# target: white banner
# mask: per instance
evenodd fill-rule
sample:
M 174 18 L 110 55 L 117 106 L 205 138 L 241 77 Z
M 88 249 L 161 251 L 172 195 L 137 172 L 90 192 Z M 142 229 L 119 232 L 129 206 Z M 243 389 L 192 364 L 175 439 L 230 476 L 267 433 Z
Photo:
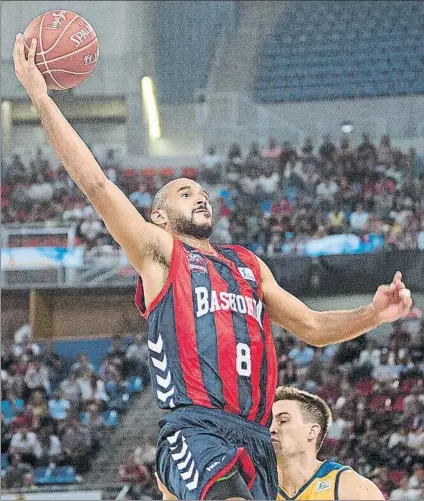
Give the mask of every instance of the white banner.
M 55 492 L 47 492 L 43 492 L 17 493 L 10 494 L 2 492 L 1 497 L 1 501 L 72 501 L 98 501 L 102 500 L 102 491 L 77 491 Z
M 82 266 L 83 260 L 83 248 L 79 247 L 72 249 L 57 247 L 25 247 L 21 248 L 1 248 L 1 270 L 25 270 L 42 269 L 64 267 L 78 267 Z

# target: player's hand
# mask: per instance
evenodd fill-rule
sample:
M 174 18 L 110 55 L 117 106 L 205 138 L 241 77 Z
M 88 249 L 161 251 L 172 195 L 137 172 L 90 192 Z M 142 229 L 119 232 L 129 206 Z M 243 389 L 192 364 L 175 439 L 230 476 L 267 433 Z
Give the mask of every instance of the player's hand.
M 381 323 L 388 322 L 392 322 L 408 314 L 412 306 L 411 290 L 405 288 L 405 285 L 402 281 L 402 275 L 399 271 L 395 273 L 392 283 L 389 285 L 383 285 L 378 288 L 372 302 L 376 315 Z
M 156 471 L 155 474 L 155 475 L 159 490 L 160 490 L 163 496 L 162 499 L 165 500 L 177 500 L 177 498 L 171 493 L 169 491 L 166 487 L 161 481 Z
M 25 44 L 23 35 L 19 33 L 16 37 L 13 53 L 13 58 L 16 76 L 27 92 L 33 102 L 34 106 L 39 97 L 47 95 L 47 88 L 46 81 L 35 63 L 35 56 L 37 43 L 37 39 L 33 39 L 28 54 L 28 58 L 25 57 Z

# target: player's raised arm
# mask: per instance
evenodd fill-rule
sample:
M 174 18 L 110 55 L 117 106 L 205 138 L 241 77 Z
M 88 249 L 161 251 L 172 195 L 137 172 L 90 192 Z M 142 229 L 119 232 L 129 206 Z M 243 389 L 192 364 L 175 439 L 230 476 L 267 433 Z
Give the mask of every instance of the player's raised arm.
M 27 92 L 40 115 L 41 122 L 50 142 L 68 173 L 88 198 L 97 212 L 104 222 L 109 232 L 125 252 L 129 260 L 141 275 L 144 267 L 149 264 L 151 256 L 159 251 L 165 260 L 171 259 L 173 241 L 171 235 L 155 225 L 146 222 L 120 189 L 107 178 L 87 146 L 68 122 L 52 99 L 48 96 L 46 83 L 35 63 L 36 40 L 33 39 L 28 55 L 28 60 L 25 56 L 23 35 L 19 34 L 16 38 L 13 54 L 16 75 Z
M 338 487 L 338 499 L 343 500 L 384 500 L 385 498 L 379 488 L 370 480 L 360 475 L 356 471 L 348 470 L 341 474 Z
M 313 310 L 278 285 L 267 265 L 259 259 L 261 271 L 261 280 L 265 303 L 271 320 L 292 332 L 307 343 L 314 346 L 323 346 L 349 340 L 367 332 L 383 323 L 395 321 L 408 313 L 412 305 L 411 294 L 402 281 L 402 276 L 401 272 L 396 273 L 391 284 L 380 286 L 370 304 L 360 308 L 349 310 L 340 310 L 319 312 Z

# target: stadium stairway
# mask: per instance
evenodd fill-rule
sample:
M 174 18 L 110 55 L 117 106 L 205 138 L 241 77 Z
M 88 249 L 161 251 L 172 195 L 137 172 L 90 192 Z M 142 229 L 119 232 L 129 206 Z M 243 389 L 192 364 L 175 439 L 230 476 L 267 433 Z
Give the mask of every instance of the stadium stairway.
M 129 453 L 133 452 L 138 446 L 142 445 L 143 439 L 156 434 L 158 430 L 157 423 L 163 412 L 158 409 L 151 390 L 150 385 L 141 394 L 137 394 L 133 397 L 131 407 L 122 418 L 114 433 L 109 436 L 103 445 L 102 450 L 93 462 L 91 469 L 84 477 L 80 485 L 81 488 L 92 488 L 99 485 L 112 486 L 118 484 L 118 473 L 119 467 Z
M 242 10 L 240 22 L 235 34 L 231 37 L 225 50 L 219 52 L 219 61 L 214 61 L 208 83 L 208 95 L 220 92 L 231 92 L 236 89 L 243 94 L 250 94 L 255 82 L 260 51 L 266 37 L 273 29 L 276 22 L 280 18 L 283 11 L 286 7 L 286 2 L 263 1 L 263 2 L 246 1 L 240 2 Z

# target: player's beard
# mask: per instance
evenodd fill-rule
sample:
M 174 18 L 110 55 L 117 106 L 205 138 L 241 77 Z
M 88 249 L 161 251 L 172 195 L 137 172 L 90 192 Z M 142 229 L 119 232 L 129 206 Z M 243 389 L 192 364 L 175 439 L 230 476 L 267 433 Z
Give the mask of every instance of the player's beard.
M 177 234 L 201 239 L 206 239 L 210 237 L 212 233 L 213 228 L 212 219 L 210 219 L 204 223 L 199 223 L 195 221 L 195 213 L 192 213 L 191 217 L 189 218 L 180 213 L 172 211 L 167 215 L 171 224 L 172 231 Z

